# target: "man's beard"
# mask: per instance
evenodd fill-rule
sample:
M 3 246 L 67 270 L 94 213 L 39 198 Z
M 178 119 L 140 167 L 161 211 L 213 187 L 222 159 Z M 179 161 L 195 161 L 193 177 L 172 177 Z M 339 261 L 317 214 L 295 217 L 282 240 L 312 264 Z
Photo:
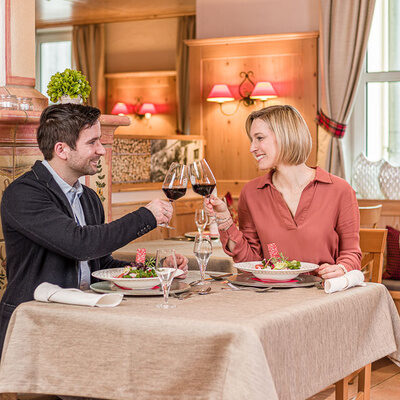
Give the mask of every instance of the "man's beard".
M 84 165 L 74 162 L 73 162 L 71 166 L 71 168 L 75 171 L 81 176 L 90 175 L 94 175 L 98 173 L 98 166 L 95 167 L 97 168 L 93 168 L 92 164 L 82 164 Z M 97 163 L 99 161 L 96 161 L 96 165 Z

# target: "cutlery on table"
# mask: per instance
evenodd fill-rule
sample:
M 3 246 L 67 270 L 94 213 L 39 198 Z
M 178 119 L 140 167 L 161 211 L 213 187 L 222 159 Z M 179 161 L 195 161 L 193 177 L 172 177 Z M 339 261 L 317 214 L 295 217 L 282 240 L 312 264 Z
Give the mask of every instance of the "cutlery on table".
M 205 281 L 210 280 L 222 280 L 226 277 L 233 275 L 233 273 L 227 273 L 225 274 L 220 275 L 208 274 L 210 278 L 205 278 Z M 201 282 L 201 280 L 197 280 L 189 283 L 190 286 L 194 286 Z
M 239 291 L 250 291 L 258 293 L 262 293 L 264 292 L 271 291 L 272 289 L 272 287 L 259 288 L 251 287 L 240 287 L 228 282 L 227 285 L 232 289 L 230 290 Z
M 203 290 L 195 291 L 200 295 L 205 295 L 210 293 L 211 292 L 211 288 L 209 285 L 209 287 Z

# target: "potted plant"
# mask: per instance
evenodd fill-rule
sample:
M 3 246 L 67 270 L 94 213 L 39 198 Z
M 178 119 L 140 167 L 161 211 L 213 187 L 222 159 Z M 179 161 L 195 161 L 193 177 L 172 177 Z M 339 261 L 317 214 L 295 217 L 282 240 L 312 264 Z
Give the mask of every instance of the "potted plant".
M 86 78 L 81 71 L 68 69 L 61 73 L 59 71 L 51 77 L 47 87 L 48 88 L 47 93 L 53 103 L 60 101 L 60 103 L 80 103 L 81 101 L 85 102 L 89 96 L 91 88 Z

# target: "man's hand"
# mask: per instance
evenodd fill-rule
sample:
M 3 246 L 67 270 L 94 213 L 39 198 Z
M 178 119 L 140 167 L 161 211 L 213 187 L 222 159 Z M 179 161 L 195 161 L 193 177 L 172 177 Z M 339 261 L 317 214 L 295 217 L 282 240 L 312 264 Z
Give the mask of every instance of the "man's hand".
M 332 265 L 330 264 L 324 263 L 317 269 L 315 271 L 321 278 L 325 280 L 327 279 L 336 278 L 344 275 L 344 271 L 343 270 L 340 266 L 336 265 Z
M 188 259 L 184 256 L 180 254 L 175 254 L 177 268 L 182 270 L 184 273 L 178 277 L 176 278 L 182 279 L 186 278 L 188 270 Z M 171 255 L 164 260 L 163 266 L 168 268 L 169 267 L 173 267 L 172 262 L 173 264 L 173 259 Z
M 177 268 L 185 272 L 176 279 L 182 279 L 186 278 L 188 270 L 188 258 L 180 254 L 176 254 Z
M 157 222 L 157 225 L 164 224 L 168 224 L 172 217 L 173 212 L 173 208 L 171 203 L 169 201 L 158 199 L 154 199 L 156 200 L 153 200 L 144 207 L 151 211 L 155 218 Z

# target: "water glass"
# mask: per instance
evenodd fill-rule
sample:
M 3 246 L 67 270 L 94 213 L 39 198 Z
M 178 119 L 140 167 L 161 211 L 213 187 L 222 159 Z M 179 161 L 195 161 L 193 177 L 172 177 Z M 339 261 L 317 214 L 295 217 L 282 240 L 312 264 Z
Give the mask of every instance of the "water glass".
M 196 234 L 193 251 L 198 263 L 200 271 L 201 279 L 200 285 L 206 285 L 205 278 L 205 273 L 209 259 L 212 253 L 212 245 L 211 238 L 207 235 Z
M 200 208 L 202 209 L 196 209 L 195 212 L 195 221 L 199 234 L 202 235 L 202 233 L 205 229 L 206 226 L 208 222 L 208 218 L 206 212 L 204 208 Z
M 166 250 L 162 249 L 158 249 L 156 253 L 156 272 L 160 282 L 162 288 L 164 301 L 162 304 L 157 305 L 158 308 L 166 309 L 175 308 L 176 306 L 168 303 L 168 298 L 171 285 L 173 279 L 176 273 L 177 267 L 177 263 L 176 259 L 175 250 L 171 249 Z

